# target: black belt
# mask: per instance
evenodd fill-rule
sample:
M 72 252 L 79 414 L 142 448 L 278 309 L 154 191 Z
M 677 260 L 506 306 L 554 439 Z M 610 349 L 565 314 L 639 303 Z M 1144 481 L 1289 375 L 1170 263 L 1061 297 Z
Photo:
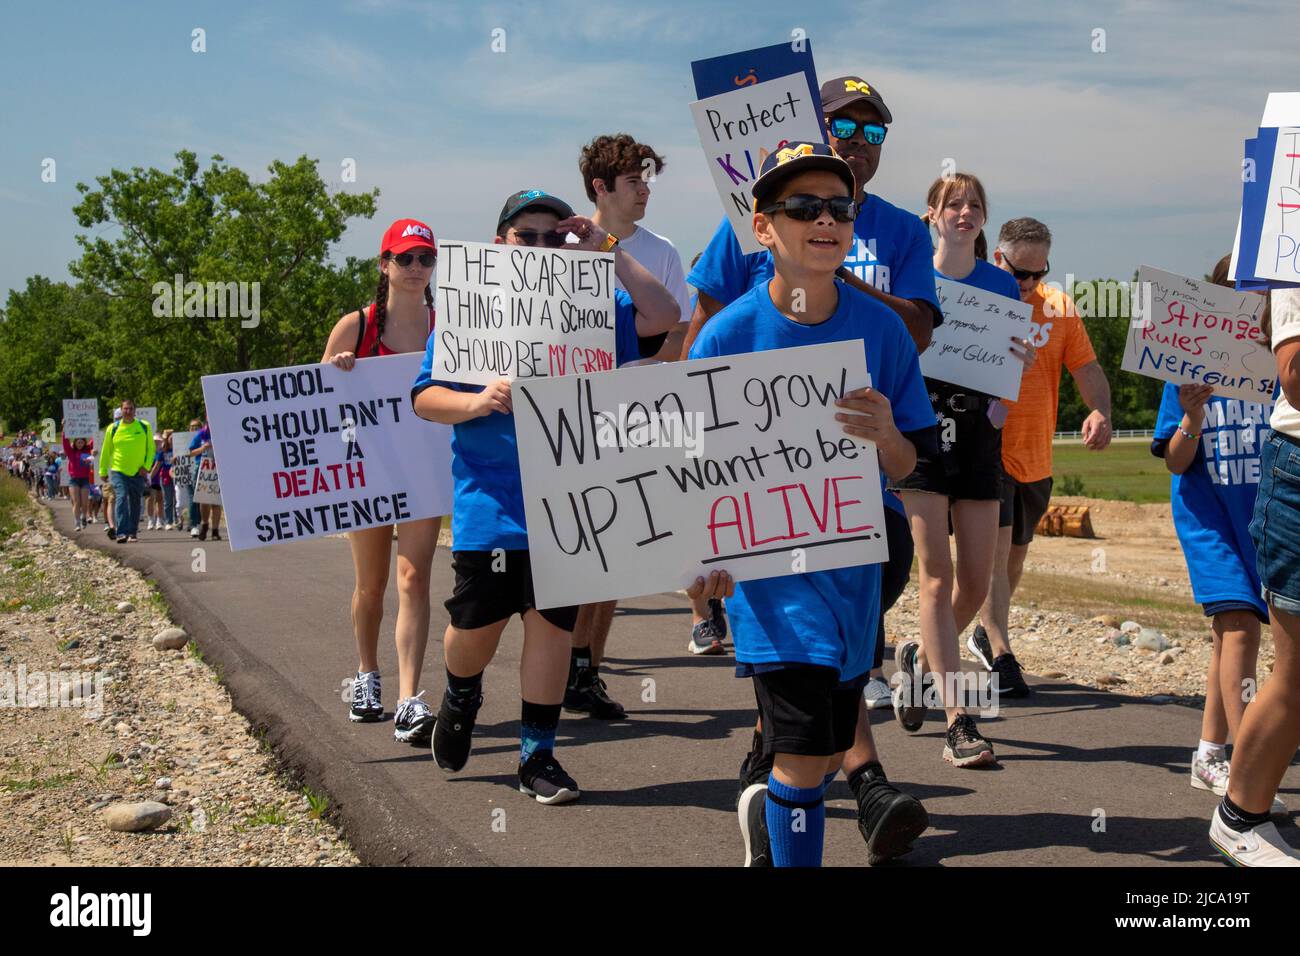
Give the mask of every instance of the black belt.
M 976 395 L 970 395 L 963 393 L 955 393 L 947 397 L 946 402 L 948 409 L 957 412 L 976 412 L 983 410 L 986 400 L 983 396 Z

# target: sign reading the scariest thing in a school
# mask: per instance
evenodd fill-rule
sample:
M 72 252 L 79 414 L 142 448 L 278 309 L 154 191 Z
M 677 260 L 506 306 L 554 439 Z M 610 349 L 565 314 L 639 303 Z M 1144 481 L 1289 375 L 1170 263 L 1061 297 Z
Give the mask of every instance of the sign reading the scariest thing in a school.
M 614 369 L 616 364 L 615 281 L 614 255 L 569 248 L 445 241 L 441 245 L 436 305 L 437 317 L 432 380 L 485 385 L 501 377 L 517 380 Z
M 450 428 L 417 418 L 410 403 L 409 386 L 419 373 L 423 357 L 419 352 L 358 360 L 350 372 L 322 364 L 205 376 L 202 382 L 214 453 L 222 477 L 220 499 L 225 508 L 232 551 L 444 515 L 452 511 Z
M 625 369 L 609 373 L 514 383 L 512 394 L 534 586 L 539 608 L 635 596 L 683 587 L 712 570 L 724 570 L 740 581 L 881 562 L 888 557 L 876 446 L 847 435 L 835 418 L 839 396 L 870 384 L 861 341 L 827 344 Z

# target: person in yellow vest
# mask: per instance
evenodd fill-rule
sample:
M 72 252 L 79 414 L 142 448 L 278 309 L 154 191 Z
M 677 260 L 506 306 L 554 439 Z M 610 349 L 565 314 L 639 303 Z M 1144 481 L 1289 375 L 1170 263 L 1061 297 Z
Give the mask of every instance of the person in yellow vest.
M 144 492 L 146 479 L 154 458 L 154 441 L 148 421 L 135 418 L 135 403 L 128 398 L 121 403 L 121 418 L 106 428 L 98 467 L 102 484 L 111 482 L 115 495 L 115 523 L 118 543 L 136 542 L 142 496 Z

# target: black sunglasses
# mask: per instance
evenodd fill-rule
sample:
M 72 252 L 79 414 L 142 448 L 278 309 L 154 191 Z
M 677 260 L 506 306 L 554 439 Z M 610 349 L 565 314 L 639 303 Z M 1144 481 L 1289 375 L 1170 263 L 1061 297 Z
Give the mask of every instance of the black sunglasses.
M 551 248 L 558 248 L 566 243 L 566 234 L 556 231 L 549 231 L 543 232 L 535 230 L 527 230 L 513 229 L 515 234 L 523 245 L 531 246 L 544 245 Z
M 858 204 L 852 198 L 845 196 L 825 198 L 804 194 L 796 194 L 760 210 L 763 213 L 769 215 L 777 211 L 783 211 L 788 217 L 797 221 L 808 222 L 815 221 L 821 214 L 823 210 L 829 208 L 831 216 L 836 222 L 845 223 L 855 221 L 858 211 Z
M 1021 281 L 1029 279 L 1039 280 L 1050 272 L 1050 259 L 1047 263 L 1045 269 L 1038 271 L 1032 271 L 1016 268 L 1004 251 L 1003 258 L 1011 269 L 1012 273 L 1016 279 Z
M 418 255 L 408 252 L 394 254 L 387 254 L 384 258 L 390 258 L 397 263 L 399 267 L 406 268 L 417 258 L 421 266 L 425 268 L 432 267 L 436 262 L 436 253 L 422 253 Z
M 836 139 L 847 140 L 851 139 L 860 127 L 867 143 L 871 145 L 881 145 L 885 140 L 887 133 L 887 127 L 879 123 L 867 121 L 859 121 L 846 117 L 833 117 L 826 122 L 830 132 Z

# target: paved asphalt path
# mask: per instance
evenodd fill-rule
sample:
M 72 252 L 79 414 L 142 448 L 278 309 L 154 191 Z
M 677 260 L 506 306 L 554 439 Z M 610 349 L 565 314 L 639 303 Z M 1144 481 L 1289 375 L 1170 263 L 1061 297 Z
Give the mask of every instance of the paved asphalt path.
M 522 631 L 516 618 L 485 678 L 484 701 L 468 766 L 455 776 L 438 770 L 429 752 L 392 739 L 391 708 L 396 704 L 395 587 L 391 587 L 379 649 L 389 718 L 381 724 L 350 724 L 340 686 L 357 666 L 348 613 L 353 573 L 347 541 L 334 537 L 233 554 L 225 541 L 203 545 L 179 532 L 144 532 L 138 545 L 116 545 L 98 524 L 75 536 L 82 544 L 111 552 L 157 581 L 176 617 L 223 673 L 237 708 L 265 730 L 280 757 L 328 795 L 360 857 L 371 864 L 582 865 L 738 865 L 744 855 L 734 809 L 737 769 L 748 745 L 755 710 L 749 683 L 733 678 L 733 656 L 697 658 L 685 653 L 690 620 L 684 599 L 667 593 L 624 602 L 616 616 L 605 667 L 610 693 L 630 710 L 627 722 L 607 723 L 565 714 L 556 752 L 584 790 L 579 803 L 545 807 L 517 792 L 518 660 Z M 942 760 L 942 719 L 933 715 L 918 735 L 904 734 L 888 709 L 872 713 L 876 736 L 890 778 L 925 803 L 932 826 L 904 859 L 908 865 L 1221 865 L 1206 836 L 1215 798 L 1188 785 L 1188 760 L 1199 736 L 1200 712 L 1032 678 L 1036 696 L 1004 705 L 1000 718 L 980 721 L 1001 759 L 996 770 L 956 770 Z M 841 777 L 828 793 L 825 863 L 837 866 L 866 866 L 850 791 Z M 433 619 L 423 687 L 435 711 L 444 687 L 441 642 L 447 619 L 441 601 L 451 590 L 450 555 L 439 549 L 432 571 Z M 1283 783 L 1282 799 L 1300 809 L 1300 771 L 1293 765 Z M 59 530 L 72 537 L 70 510 L 61 502 L 55 509 Z M 192 548 L 206 549 L 206 572 L 192 572 Z M 1282 829 L 1290 843 L 1300 843 L 1294 826 Z

